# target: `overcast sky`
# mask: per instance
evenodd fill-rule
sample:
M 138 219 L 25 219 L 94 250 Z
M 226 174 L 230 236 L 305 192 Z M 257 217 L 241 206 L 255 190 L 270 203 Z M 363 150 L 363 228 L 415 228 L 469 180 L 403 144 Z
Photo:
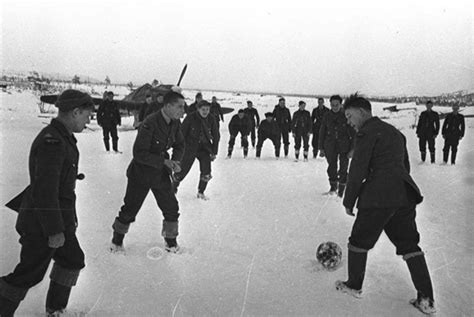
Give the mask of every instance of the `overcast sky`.
M 35 70 L 42 72 L 87 75 L 102 80 L 108 75 L 113 82 L 132 82 L 137 85 L 157 79 L 166 83 L 175 83 L 185 62 L 189 67 L 181 86 L 190 88 L 263 91 L 315 94 L 346 94 L 357 90 L 367 94 L 436 94 L 474 88 L 474 11 L 471 1 L 452 0 L 448 1 L 302 1 L 291 0 L 279 1 L 238 0 L 234 1 L 29 1 L 1 1 L 2 50 L 1 61 L 2 69 Z

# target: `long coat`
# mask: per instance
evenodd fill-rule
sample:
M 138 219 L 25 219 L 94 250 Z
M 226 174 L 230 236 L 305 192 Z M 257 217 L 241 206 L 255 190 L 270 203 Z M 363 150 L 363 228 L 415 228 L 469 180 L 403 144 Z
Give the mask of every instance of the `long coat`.
M 384 208 L 409 206 L 409 199 L 407 190 L 411 191 L 416 199 L 416 203 L 420 203 L 423 198 L 418 187 L 410 175 L 410 168 L 405 136 L 393 126 L 381 120 L 377 117 L 373 117 L 366 122 L 357 133 L 353 157 L 350 165 L 347 185 L 343 202 L 344 207 L 352 209 L 357 201 L 357 208 Z

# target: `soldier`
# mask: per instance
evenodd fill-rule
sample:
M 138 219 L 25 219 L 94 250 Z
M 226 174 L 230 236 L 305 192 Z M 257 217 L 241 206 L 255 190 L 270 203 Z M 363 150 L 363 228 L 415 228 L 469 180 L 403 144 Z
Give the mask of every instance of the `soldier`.
M 248 136 L 251 124 L 249 118 L 245 114 L 243 109 L 238 110 L 238 114 L 233 116 L 228 126 L 230 134 L 230 139 L 228 145 L 228 153 L 227 158 L 229 159 L 231 158 L 236 138 L 239 132 L 241 135 L 241 142 L 243 149 L 244 158 L 246 158 L 248 154 Z
M 260 122 L 260 118 L 257 109 L 253 108 L 253 104 L 252 101 L 248 100 L 247 102 L 247 106 L 244 110 L 245 115 L 249 118 L 250 122 L 250 135 L 252 147 L 255 148 L 256 134 L 256 129 L 258 129 Z
M 301 145 L 301 140 L 303 140 L 303 147 L 304 151 L 303 153 L 304 157 L 304 161 L 308 161 L 309 139 L 312 130 L 311 117 L 309 111 L 305 110 L 306 103 L 303 101 L 299 101 L 299 110 L 295 111 L 291 123 L 291 129 L 295 142 L 295 157 L 298 162 Z
M 133 158 L 127 170 L 128 182 L 123 205 L 113 224 L 113 237 L 110 252 L 124 252 L 123 240 L 125 235 L 128 231 L 131 223 L 135 221 L 137 215 L 149 191 L 151 190 L 162 213 L 164 218 L 162 229 L 162 235 L 165 241 L 165 249 L 169 252 L 177 253 L 180 247 L 177 243 L 179 210 L 178 202 L 173 191 L 170 177 L 171 173 L 178 173 L 180 169 L 180 162 L 184 153 L 184 140 L 181 130 L 180 118 L 184 115 L 184 97 L 179 93 L 172 91 L 166 94 L 164 98 L 164 107 L 159 111 L 147 117 L 139 128 L 133 147 Z M 173 148 L 171 160 L 168 152 L 169 148 Z
M 185 108 L 186 115 L 196 111 L 197 110 L 197 106 L 203 99 L 202 93 L 200 92 L 198 92 L 195 97 L 195 101 L 190 105 Z
M 328 194 L 335 194 L 336 190 L 339 197 L 343 196 L 347 178 L 347 170 L 353 144 L 352 140 L 355 132 L 351 126 L 347 124 L 341 103 L 342 99 L 338 94 L 330 97 L 331 110 L 325 114 L 321 123 L 319 138 L 320 157 L 326 157 L 328 164 L 327 172 L 329 177 L 330 189 Z M 339 158 L 339 170 L 337 163 Z
M 211 114 L 215 117 L 218 127 L 220 126 L 220 121 L 224 122 L 223 112 L 222 109 L 221 105 L 217 102 L 217 100 L 215 96 L 213 96 L 212 99 L 210 111 Z
M 423 199 L 419 189 L 411 177 L 405 136 L 390 124 L 384 122 L 377 117 L 372 117 L 370 101 L 356 95 L 351 96 L 344 104 L 345 112 L 348 121 L 357 131 L 354 153 L 349 172 L 347 187 L 343 202 L 347 215 L 354 216 L 353 209 L 357 200 L 358 212 L 349 238 L 348 251 L 348 281 L 336 281 L 336 289 L 340 291 L 357 297 L 361 296 L 368 251 L 373 248 L 381 234 L 383 230 L 395 246 L 397 255 L 401 255 L 406 262 L 413 282 L 417 292 L 417 297 L 409 302 L 425 314 L 435 313 L 433 291 L 430 276 L 423 252 L 418 245 L 420 236 L 417 230 L 416 217 L 416 207 Z
M 279 127 L 284 146 L 284 154 L 286 158 L 288 156 L 289 148 L 289 134 L 291 131 L 291 116 L 289 110 L 285 105 L 285 101 L 284 97 L 279 99 L 279 104 L 275 106 L 273 113 L 276 121 Z
M 275 151 L 275 156 L 278 160 L 280 152 L 280 133 L 279 128 L 277 124 L 274 119 L 272 111 L 265 113 L 266 119 L 261 121 L 258 130 L 258 140 L 256 150 L 256 158 L 259 159 L 261 155 L 261 151 L 263 144 L 266 139 L 270 139 L 274 145 Z
M 162 93 L 158 93 L 155 101 L 152 100 L 152 96 L 151 94 L 147 94 L 147 96 L 151 96 L 151 102 L 147 101 L 150 97 L 147 97 L 146 102 L 147 102 L 147 106 L 144 110 L 142 116 L 142 121 L 147 117 L 150 115 L 159 111 L 163 108 L 164 104 L 163 101 L 163 97 L 164 97 Z
M 98 124 L 102 127 L 103 131 L 103 138 L 105 147 L 107 152 L 110 152 L 109 135 L 112 139 L 112 146 L 115 153 L 120 153 L 118 149 L 118 140 L 117 125 L 120 126 L 121 124 L 121 118 L 118 105 L 113 99 L 115 94 L 111 91 L 108 91 L 106 99 L 102 101 L 97 112 L 97 120 Z
M 173 186 L 176 192 L 180 182 L 185 178 L 192 166 L 196 157 L 199 161 L 200 165 L 200 180 L 198 186 L 198 191 L 197 198 L 205 200 L 209 199 L 203 194 L 208 184 L 212 177 L 211 172 L 211 162 L 215 160 L 218 152 L 218 146 L 220 138 L 219 130 L 216 119 L 213 115 L 210 115 L 211 104 L 204 100 L 197 105 L 197 111 L 186 116 L 181 127 L 185 142 L 185 152 L 181 164 L 181 171 L 173 175 Z
M 143 122 L 145 118 L 145 114 L 153 102 L 152 94 L 151 93 L 147 93 L 145 97 L 145 101 L 141 106 L 138 117 L 138 120 L 140 124 L 138 124 L 138 126 Z
M 64 91 L 57 99 L 58 115 L 50 124 L 41 131 L 32 144 L 29 156 L 30 185 L 6 206 L 18 212 L 16 229 L 20 236 L 21 250 L 21 258 L 13 273 L 0 278 L 0 317 L 12 316 L 29 289 L 41 282 L 52 259 L 54 263 L 50 275 L 50 283 L 46 300 L 46 312 L 48 316 L 56 316 L 66 308 L 72 287 L 76 284 L 81 269 L 85 267 L 84 255 L 76 236 L 77 218 L 75 206 L 75 187 L 76 179 L 84 179 L 84 174 L 78 174 L 78 164 L 79 154 L 74 134 L 82 131 L 89 122 L 94 106 L 91 96 L 73 89 Z
M 312 140 L 313 154 L 313 158 L 317 157 L 319 146 L 318 148 L 319 134 L 322 120 L 325 114 L 331 110 L 324 106 L 324 99 L 322 98 L 318 98 L 318 105 L 317 107 L 313 109 L 311 116 L 312 122 L 312 130 L 313 136 Z
M 451 164 L 454 165 L 456 159 L 457 149 L 459 142 L 463 137 L 465 132 L 465 123 L 464 116 L 458 112 L 459 110 L 459 104 L 453 104 L 452 108 L 453 112 L 447 115 L 443 124 L 442 129 L 442 135 L 445 140 L 443 151 L 443 163 L 447 164 L 450 148 L 451 150 Z
M 432 110 L 433 105 L 431 101 L 426 102 L 426 110 L 421 113 L 417 126 L 416 133 L 419 139 L 419 147 L 421 154 L 421 158 L 422 162 L 425 162 L 426 156 L 426 143 L 428 143 L 428 147 L 430 152 L 431 163 L 435 163 L 435 140 L 439 132 L 440 125 L 439 121 L 439 117 L 438 113 Z

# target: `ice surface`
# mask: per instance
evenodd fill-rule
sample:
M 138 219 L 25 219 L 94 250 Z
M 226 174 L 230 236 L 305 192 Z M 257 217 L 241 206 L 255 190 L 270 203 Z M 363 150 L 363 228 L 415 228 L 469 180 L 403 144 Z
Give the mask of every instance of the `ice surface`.
M 404 261 L 395 255 L 395 249 L 384 235 L 369 255 L 362 300 L 335 292 L 334 280 L 346 278 L 346 244 L 354 218 L 346 215 L 339 199 L 320 194 L 328 190 L 325 161 L 321 158 L 294 163 L 292 144 L 289 159 L 274 160 L 272 143 L 265 142 L 261 160 L 255 160 L 255 150 L 250 150 L 248 159 L 244 160 L 238 139 L 232 159 L 224 160 L 228 139 L 227 125 L 231 115 L 226 115 L 221 128 L 222 137 L 218 158 L 213 164 L 213 178 L 208 187 L 209 202 L 196 199 L 199 170 L 196 163 L 180 187 L 178 195 L 181 210 L 179 242 L 184 252 L 178 255 L 165 254 L 160 260 L 149 259 L 146 253 L 153 247 L 165 247 L 160 235 L 162 217 L 152 196 L 148 196 L 143 207 L 125 240 L 127 255 L 114 255 L 107 252 L 112 232 L 111 225 L 122 203 L 126 184 L 125 170 L 131 158 L 131 149 L 137 131 L 130 128 L 131 120 L 126 118 L 119 134 L 119 147 L 124 154 L 106 154 L 103 148 L 101 131 L 94 121 L 89 125 L 92 129 L 76 135 L 81 154 L 79 170 L 87 176 L 77 186 L 79 224 L 78 237 L 86 256 L 86 266 L 73 290 L 69 305 L 69 312 L 91 316 L 303 316 L 421 316 L 407 301 L 416 295 Z M 417 139 L 410 125 L 414 123 L 414 113 L 407 110 L 390 115 L 380 109 L 393 104 L 375 103 L 374 113 L 386 116 L 407 136 L 413 175 L 425 197 L 417 215 L 422 247 L 426 253 L 433 280 L 438 316 L 473 316 L 473 221 L 474 155 L 472 119 L 467 119 L 466 137 L 461 141 L 457 166 L 419 165 Z M 0 180 L 0 200 L 3 205 L 28 184 L 27 160 L 31 141 L 49 119 L 38 116 L 37 97 L 28 92 L 1 93 Z M 20 247 L 14 227 L 16 214 L 2 206 L 0 221 L 0 275 L 9 274 L 18 262 Z M 252 99 L 261 117 L 277 103 L 277 96 L 244 95 L 204 92 L 206 100 L 215 94 L 224 106 L 243 107 L 247 99 Z M 344 249 L 342 267 L 332 273 L 322 270 L 315 261 L 315 250 L 323 241 L 334 241 Z M 42 283 L 31 289 L 18 310 L 18 316 L 39 316 L 43 312 L 48 280 L 47 276 Z M 299 99 L 307 100 L 309 111 L 316 105 L 316 99 L 289 97 L 287 103 L 293 113 Z M 442 139 L 436 141 L 438 161 L 441 155 Z M 193 100 L 194 91 L 185 91 L 186 96 Z

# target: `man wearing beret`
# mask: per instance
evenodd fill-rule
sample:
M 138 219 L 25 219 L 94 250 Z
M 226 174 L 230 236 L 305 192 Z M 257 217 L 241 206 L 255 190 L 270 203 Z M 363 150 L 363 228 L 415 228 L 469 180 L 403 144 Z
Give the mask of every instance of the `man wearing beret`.
M 113 99 L 115 94 L 111 91 L 109 91 L 106 98 L 102 101 L 97 112 L 97 123 L 102 127 L 103 131 L 103 138 L 105 147 L 107 152 L 111 151 L 110 150 L 110 145 L 109 140 L 111 136 L 112 142 L 112 148 L 115 153 L 120 153 L 118 149 L 118 138 L 117 125 L 121 126 L 121 118 L 118 105 Z
M 423 252 L 419 245 L 420 238 L 416 222 L 416 207 L 423 199 L 419 189 L 411 177 L 405 136 L 390 124 L 384 122 L 377 117 L 373 117 L 371 111 L 371 105 L 369 101 L 355 94 L 347 99 L 344 104 L 345 115 L 349 124 L 357 130 L 354 153 L 349 171 L 347 186 L 343 202 L 347 215 L 354 216 L 353 209 L 357 201 L 358 212 L 349 238 L 348 251 L 348 281 L 336 281 L 336 290 L 358 297 L 361 296 L 365 272 L 368 251 L 373 248 L 382 232 L 386 233 L 391 242 L 395 245 L 397 254 L 403 257 L 407 265 L 418 296 L 409 302 L 425 314 L 435 313 L 433 291 L 430 276 Z
M 85 267 L 84 256 L 76 236 L 77 218 L 75 206 L 75 180 L 84 178 L 84 174 L 78 174 L 78 165 L 79 153 L 73 133 L 80 133 L 89 122 L 94 106 L 90 96 L 79 91 L 70 89 L 63 92 L 57 99 L 58 115 L 51 123 L 40 132 L 33 142 L 29 156 L 30 185 L 6 206 L 18 212 L 16 229 L 20 236 L 21 250 L 21 259 L 13 272 L 0 278 L 0 317 L 12 316 L 29 289 L 42 281 L 51 261 L 55 260 L 50 275 L 50 283 L 46 299 L 46 312 L 48 316 L 55 316 L 66 308 L 71 290 L 76 283 L 81 269 Z
M 140 126 L 133 147 L 133 158 L 127 170 L 128 181 L 123 205 L 112 226 L 113 230 L 113 236 L 110 251 L 114 253 L 121 253 L 125 251 L 123 244 L 124 237 L 128 232 L 131 223 L 133 223 L 146 197 L 151 189 L 164 218 L 162 226 L 162 235 L 165 241 L 165 249 L 169 252 L 177 253 L 180 249 L 177 243 L 179 210 L 178 202 L 174 193 L 170 177 L 172 173 L 177 173 L 181 171 L 180 163 L 184 154 L 185 145 L 181 127 L 180 119 L 184 114 L 184 96 L 174 91 L 170 91 L 164 97 L 164 107 L 159 111 L 148 116 Z M 168 152 L 172 147 L 173 151 L 171 158 Z

